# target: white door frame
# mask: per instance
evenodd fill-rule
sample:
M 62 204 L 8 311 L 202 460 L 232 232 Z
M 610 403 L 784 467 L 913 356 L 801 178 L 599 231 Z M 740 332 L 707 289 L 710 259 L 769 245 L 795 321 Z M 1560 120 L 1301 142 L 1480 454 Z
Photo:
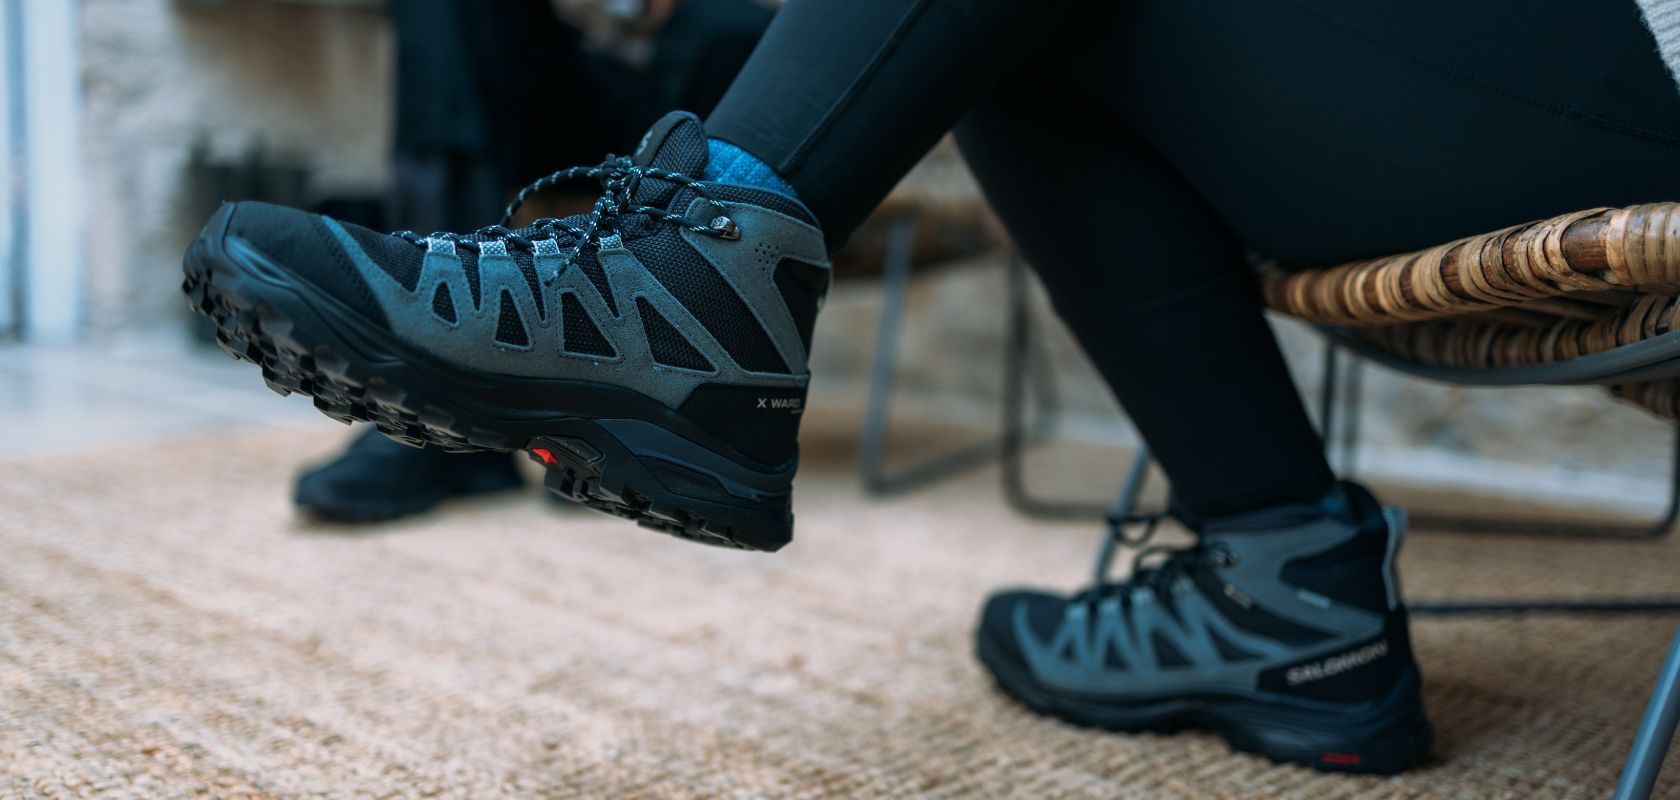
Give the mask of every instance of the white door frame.
M 15 223 L 21 219 L 21 193 L 23 185 L 14 169 L 14 148 L 21 145 L 21 131 L 14 129 L 13 122 L 21 123 L 21 116 L 14 111 L 14 102 L 22 103 L 21 85 L 14 89 L 14 76 L 21 75 L 21 5 L 15 0 L 0 0 L 0 340 L 19 337 L 19 316 L 22 300 L 21 241 L 14 238 Z
M 16 295 L 22 307 L 15 309 L 25 341 L 61 343 L 77 340 L 83 329 L 85 301 L 85 246 L 82 231 L 85 197 L 81 159 L 81 66 L 79 50 L 79 3 L 72 0 L 0 0 L 4 23 L 0 43 L 7 67 L 2 75 L 6 104 L 4 143 L 8 152 L 3 164 L 8 182 L 7 198 L 0 205 L 9 218 L 1 225 L 8 247 L 0 255 L 9 265 L 0 267 L 0 278 L 9 278 L 9 285 L 0 286 L 0 299 Z

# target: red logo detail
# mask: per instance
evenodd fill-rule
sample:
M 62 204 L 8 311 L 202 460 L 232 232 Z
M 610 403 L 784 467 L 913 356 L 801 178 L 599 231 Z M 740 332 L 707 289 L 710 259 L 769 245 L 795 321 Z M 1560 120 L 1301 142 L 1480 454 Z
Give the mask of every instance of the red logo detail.
M 1361 761 L 1361 757 L 1356 754 L 1326 752 L 1321 754 L 1320 758 L 1322 762 L 1330 764 L 1347 765 L 1358 765 Z
M 539 457 L 544 464 L 554 464 L 559 461 L 549 450 L 542 448 L 532 448 L 530 452 Z

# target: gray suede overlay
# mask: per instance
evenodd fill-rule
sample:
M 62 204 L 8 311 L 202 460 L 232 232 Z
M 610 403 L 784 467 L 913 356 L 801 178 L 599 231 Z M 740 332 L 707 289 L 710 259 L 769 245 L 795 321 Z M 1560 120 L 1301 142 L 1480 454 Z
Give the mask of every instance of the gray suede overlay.
M 740 240 L 716 239 L 686 231 L 682 235 L 736 289 L 776 347 L 792 375 L 745 371 L 695 318 L 614 236 L 602 237 L 596 252 L 621 315 L 612 314 L 597 288 L 580 269 L 565 269 L 569 251 L 540 240 L 533 259 L 543 293 L 543 315 L 512 257 L 494 245 L 483 248 L 478 261 L 483 298 L 476 308 L 454 243 L 431 239 L 415 289 L 411 292 L 375 265 L 346 231 L 331 219 L 323 220 L 359 268 L 398 337 L 447 362 L 484 372 L 525 377 L 586 380 L 630 388 L 675 409 L 702 383 L 801 388 L 809 382 L 808 361 L 796 325 L 773 280 L 774 268 L 786 257 L 823 268 L 829 265 L 821 231 L 801 220 L 756 206 L 697 199 L 693 205 L 706 204 L 710 214 L 720 205 L 743 231 Z M 715 368 L 708 373 L 654 363 L 635 301 L 645 297 Z M 572 292 L 618 355 L 611 358 L 578 355 L 563 351 L 562 292 Z M 527 330 L 529 345 L 515 346 L 495 341 L 500 306 L 497 298 L 507 289 Z M 447 286 L 457 308 L 453 325 L 433 314 L 433 297 L 439 285 Z

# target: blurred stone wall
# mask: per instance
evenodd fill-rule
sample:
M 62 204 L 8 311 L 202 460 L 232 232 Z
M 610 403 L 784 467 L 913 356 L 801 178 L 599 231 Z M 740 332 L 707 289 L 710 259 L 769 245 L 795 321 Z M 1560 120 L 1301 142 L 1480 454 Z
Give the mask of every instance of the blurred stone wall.
M 305 196 L 316 198 L 340 192 L 377 191 L 387 180 L 392 44 L 384 14 L 375 3 L 301 3 L 260 0 L 81 0 L 88 267 L 88 336 L 97 342 L 128 334 L 181 331 L 187 326 L 179 288 L 179 257 L 202 221 L 202 199 L 193 196 L 188 167 L 195 148 L 202 147 L 212 162 L 238 163 L 260 147 L 265 163 L 298 165 L 308 170 Z

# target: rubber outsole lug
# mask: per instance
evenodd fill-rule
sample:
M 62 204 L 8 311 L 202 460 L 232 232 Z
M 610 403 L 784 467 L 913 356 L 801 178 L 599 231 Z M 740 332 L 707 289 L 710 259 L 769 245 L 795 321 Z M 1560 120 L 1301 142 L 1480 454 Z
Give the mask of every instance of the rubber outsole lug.
M 539 437 L 528 444 L 526 451 L 531 458 L 545 467 L 545 487 L 559 496 L 602 512 L 633 520 L 642 527 L 704 544 L 745 549 L 769 550 L 792 538 L 792 516 L 788 513 L 785 526 L 775 530 L 768 539 L 744 536 L 737 528 L 720 519 L 698 513 L 690 505 L 648 495 L 623 479 L 610 465 L 627 456 L 618 453 L 606 452 L 585 440 L 566 437 Z M 657 477 L 649 481 L 657 486 Z M 637 482 L 645 487 L 650 482 Z
M 269 388 L 281 395 L 306 394 L 326 417 L 345 423 L 372 422 L 385 436 L 412 446 L 436 446 L 452 452 L 525 450 L 546 469 L 545 486 L 561 497 L 602 512 L 636 521 L 640 526 L 704 544 L 771 552 L 791 541 L 793 524 L 788 495 L 772 496 L 762 502 L 738 501 L 731 505 L 682 495 L 666 488 L 646 465 L 613 437 L 584 419 L 563 420 L 577 431 L 571 437 L 530 437 L 466 422 L 460 412 L 443 407 L 447 401 L 434 395 L 422 402 L 414 388 L 384 375 L 372 375 L 359 361 L 328 344 L 299 336 L 300 324 L 272 304 L 245 291 L 256 279 L 242 274 L 242 267 L 213 254 L 210 242 L 203 235 L 187 250 L 182 287 L 194 309 L 215 322 L 217 343 L 232 357 L 258 365 Z

